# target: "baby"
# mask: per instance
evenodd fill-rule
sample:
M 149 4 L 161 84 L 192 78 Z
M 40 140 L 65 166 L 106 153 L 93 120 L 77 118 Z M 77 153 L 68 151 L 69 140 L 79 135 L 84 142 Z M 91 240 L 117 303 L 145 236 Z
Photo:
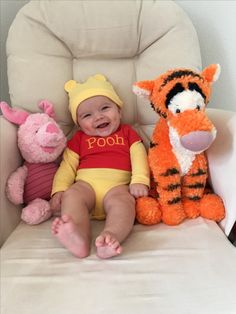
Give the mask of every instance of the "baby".
M 52 224 L 52 232 L 67 249 L 78 258 L 83 258 L 89 255 L 91 238 L 90 217 L 101 220 L 106 218 L 104 229 L 95 241 L 97 256 L 101 258 L 109 258 L 120 254 L 122 250 L 121 244 L 128 236 L 132 229 L 135 218 L 135 198 L 148 195 L 149 179 L 149 170 L 146 151 L 141 139 L 137 133 L 128 125 L 121 124 L 121 112 L 122 102 L 109 81 L 102 74 L 97 74 L 81 84 L 73 80 L 68 81 L 64 86 L 69 96 L 69 107 L 73 120 L 80 128 L 68 143 L 63 155 L 63 159 L 54 178 L 52 193 L 51 206 L 54 211 L 61 209 L 61 217 L 56 217 Z

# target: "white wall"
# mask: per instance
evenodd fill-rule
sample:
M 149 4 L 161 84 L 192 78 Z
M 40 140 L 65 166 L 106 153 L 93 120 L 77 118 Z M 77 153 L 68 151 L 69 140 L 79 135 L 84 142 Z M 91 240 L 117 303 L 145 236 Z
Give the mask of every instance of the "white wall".
M 25 0 L 0 0 L 0 101 L 6 101 L 10 103 L 9 95 L 8 92 L 7 73 L 7 69 L 6 54 L 5 45 L 9 28 L 15 16 L 20 8 L 29 1 Z
M 209 107 L 220 108 L 228 110 L 236 111 L 236 1 L 215 1 L 193 0 L 181 1 L 175 0 L 185 11 L 189 16 L 193 23 L 198 33 L 202 56 L 202 63 L 204 67 L 212 63 L 219 63 L 221 66 L 221 74 L 218 82 L 216 82 L 213 88 L 213 94 L 210 102 Z
M 222 68 L 222 73 L 213 90 L 213 95 L 209 107 L 219 108 L 236 111 L 236 23 L 236 1 L 220 1 L 188 0 L 184 1 L 174 0 L 186 11 L 196 28 L 199 38 L 200 45 L 202 53 L 202 62 L 204 67 L 212 63 L 219 63 Z M 0 100 L 9 101 L 8 88 L 7 83 L 6 64 L 5 43 L 9 27 L 14 17 L 18 11 L 28 0 L 0 0 L 0 8 L 1 12 L 0 19 L 0 36 L 1 40 L 0 71 L 1 76 L 0 85 Z

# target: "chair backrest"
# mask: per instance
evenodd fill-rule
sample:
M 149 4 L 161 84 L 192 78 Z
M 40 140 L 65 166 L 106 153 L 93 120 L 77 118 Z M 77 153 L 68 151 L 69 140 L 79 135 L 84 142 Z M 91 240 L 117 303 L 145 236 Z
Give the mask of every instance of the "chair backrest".
M 179 67 L 188 67 L 200 70 L 201 62 L 199 45 L 196 32 L 191 22 L 185 13 L 175 2 L 169 1 L 141 0 L 111 1 L 95 0 L 84 1 L 76 0 L 57 1 L 43 0 L 32 0 L 19 11 L 10 29 L 7 42 L 8 68 L 9 87 L 12 106 L 21 107 L 32 112 L 38 111 L 37 102 L 42 99 L 47 99 L 54 103 L 58 120 L 67 134 L 72 129 L 73 125 L 68 109 L 68 99 L 64 87 L 64 83 L 71 78 L 81 82 L 89 76 L 98 73 L 104 74 L 112 83 L 125 104 L 123 111 L 123 122 L 133 124 L 147 141 L 157 116 L 145 100 L 139 99 L 132 93 L 132 83 L 138 80 L 151 79 L 170 68 Z

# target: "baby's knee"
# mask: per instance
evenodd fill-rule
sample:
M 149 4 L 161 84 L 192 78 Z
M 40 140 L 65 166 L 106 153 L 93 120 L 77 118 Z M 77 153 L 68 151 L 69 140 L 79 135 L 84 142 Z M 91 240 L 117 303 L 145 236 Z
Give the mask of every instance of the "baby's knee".
M 129 190 L 123 190 L 125 191 L 120 191 L 116 193 L 113 193 L 107 196 L 104 201 L 105 207 L 112 207 L 115 203 L 120 205 L 121 206 L 125 205 L 126 208 L 127 206 L 133 208 L 135 207 L 135 198 L 127 191 Z
M 135 204 L 135 197 L 134 199 L 133 194 L 132 196 L 128 190 L 126 191 L 125 191 L 119 195 L 118 196 L 120 199 L 125 201 L 126 202 L 130 202 L 131 204 Z
M 70 199 L 76 197 L 78 193 L 78 191 L 77 191 L 72 187 L 68 188 L 63 194 L 62 197 L 62 201 L 64 201 L 69 198 Z
M 75 200 L 75 202 L 79 202 L 80 204 L 84 204 L 85 206 L 90 208 L 90 207 L 94 206 L 95 200 L 95 195 L 94 191 L 90 188 L 82 184 L 81 185 L 77 182 L 69 188 L 63 193 L 63 201 L 71 200 Z
M 134 208 L 135 206 L 135 198 L 128 192 L 127 191 L 127 196 L 125 196 L 125 201 L 131 205 L 129 206 Z

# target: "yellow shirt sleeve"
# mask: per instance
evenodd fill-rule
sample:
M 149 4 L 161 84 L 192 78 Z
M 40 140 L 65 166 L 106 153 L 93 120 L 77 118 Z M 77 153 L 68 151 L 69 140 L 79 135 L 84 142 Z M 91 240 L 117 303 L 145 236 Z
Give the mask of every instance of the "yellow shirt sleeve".
M 64 191 L 68 189 L 75 181 L 76 174 L 79 163 L 79 155 L 74 152 L 68 148 L 66 148 L 63 154 L 63 158 L 61 163 L 54 177 L 51 196 L 57 192 Z
M 142 142 L 135 142 L 135 143 L 131 145 L 130 149 L 131 163 L 132 171 L 131 184 L 135 183 L 139 183 L 147 185 L 149 188 L 150 184 L 150 172 L 148 163 L 147 154 L 146 150 Z

